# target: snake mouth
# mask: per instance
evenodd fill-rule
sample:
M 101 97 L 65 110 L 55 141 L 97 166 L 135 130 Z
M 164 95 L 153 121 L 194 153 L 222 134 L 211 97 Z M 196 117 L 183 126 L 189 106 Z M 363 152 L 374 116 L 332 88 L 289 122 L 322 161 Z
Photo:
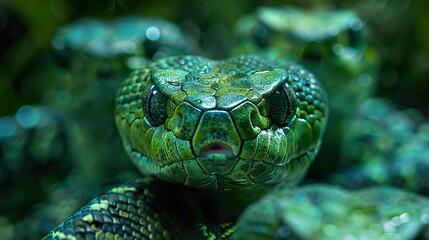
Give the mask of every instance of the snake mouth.
M 231 157 L 235 156 L 231 147 L 226 144 L 220 143 L 210 143 L 202 148 L 201 150 L 200 157 L 204 157 L 213 154 L 222 154 L 226 156 L 227 157 Z

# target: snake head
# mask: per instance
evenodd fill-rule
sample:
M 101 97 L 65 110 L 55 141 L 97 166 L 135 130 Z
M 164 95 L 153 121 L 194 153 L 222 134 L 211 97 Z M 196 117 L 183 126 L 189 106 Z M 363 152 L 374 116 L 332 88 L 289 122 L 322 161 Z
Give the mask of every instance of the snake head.
M 312 74 L 295 64 L 282 61 L 273 61 L 254 56 L 243 56 L 217 61 L 195 56 L 182 56 L 165 58 L 148 64 L 133 72 L 122 84 L 118 92 L 116 102 L 116 122 L 124 143 L 125 149 L 141 171 L 145 174 L 153 175 L 168 181 L 196 187 L 226 190 L 230 189 L 281 183 L 295 184 L 303 177 L 317 153 L 325 127 L 327 111 L 325 94 L 321 86 Z

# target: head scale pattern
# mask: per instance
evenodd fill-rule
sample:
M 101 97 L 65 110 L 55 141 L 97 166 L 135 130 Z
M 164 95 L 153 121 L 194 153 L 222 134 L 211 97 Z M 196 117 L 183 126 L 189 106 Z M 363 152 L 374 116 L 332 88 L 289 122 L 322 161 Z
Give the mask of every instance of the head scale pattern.
M 273 61 L 254 56 L 243 56 L 217 61 L 195 56 L 182 56 L 165 58 L 148 64 L 133 72 L 122 84 L 118 92 L 116 102 L 116 122 L 129 155 L 143 173 L 153 175 L 168 181 L 202 188 L 221 189 L 230 189 L 281 183 L 294 184 L 304 176 L 309 165 L 316 156 L 324 130 L 327 116 L 326 97 L 321 85 L 312 74 L 295 64 L 283 61 Z

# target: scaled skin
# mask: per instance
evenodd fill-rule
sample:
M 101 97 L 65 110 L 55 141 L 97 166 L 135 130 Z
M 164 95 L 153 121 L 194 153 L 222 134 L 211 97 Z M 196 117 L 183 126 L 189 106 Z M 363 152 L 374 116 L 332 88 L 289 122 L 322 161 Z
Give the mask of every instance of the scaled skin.
M 253 56 L 246 56 L 217 61 L 194 56 L 166 58 L 149 64 L 134 72 L 122 84 L 118 92 L 115 118 L 126 149 L 134 162 L 145 175 L 151 175 L 163 180 L 199 188 L 225 190 L 240 189 L 236 191 L 210 191 L 169 184 L 152 177 L 148 177 L 116 187 L 92 201 L 53 230 L 45 239 L 102 239 L 106 238 L 195 239 L 187 237 L 198 227 L 197 223 L 205 223 L 200 228 L 201 239 L 217 237 L 229 240 L 234 230 L 234 225 L 221 223 L 234 222 L 251 201 L 256 201 L 272 185 L 291 185 L 300 181 L 317 153 L 326 123 L 327 108 L 325 94 L 315 77 L 297 65 L 281 61 L 272 61 Z M 263 188 L 249 188 L 257 185 Z
M 127 151 L 140 170 L 145 174 L 154 175 L 164 180 L 200 188 L 225 190 L 259 185 L 292 184 L 299 182 L 317 153 L 326 123 L 327 110 L 325 93 L 314 76 L 297 65 L 288 62 L 272 61 L 253 56 L 245 56 L 219 61 L 193 56 L 167 58 L 148 64 L 133 73 L 122 84 L 117 96 L 116 121 Z
M 134 160 L 144 173 L 174 182 L 206 188 L 224 189 L 297 182 L 304 174 L 308 165 L 299 165 L 304 155 L 309 162 L 317 151 L 325 122 L 326 108 L 319 98 L 323 93 L 312 76 L 295 65 L 282 62 L 272 62 L 255 57 L 242 57 L 219 62 L 197 57 L 169 58 L 153 63 L 131 75 L 124 83 L 118 94 L 117 122 L 126 146 Z M 297 237 L 301 239 L 318 239 L 373 238 L 411 239 L 428 236 L 429 213 L 427 200 L 410 193 L 395 189 L 375 188 L 358 192 L 350 192 L 330 186 L 316 185 L 297 188 L 264 188 L 272 191 L 244 211 L 234 212 L 231 221 L 237 223 L 236 227 L 210 215 L 202 216 L 207 209 L 217 212 L 230 213 L 227 205 L 237 203 L 245 205 L 243 201 L 226 201 L 218 196 L 235 191 L 207 191 L 194 202 L 189 201 L 189 194 L 196 193 L 195 188 L 166 183 L 151 177 L 145 178 L 119 186 L 95 199 L 51 232 L 45 239 L 127 239 L 131 238 L 170 239 L 284 239 Z M 270 135 L 276 132 L 290 132 L 286 137 L 287 144 L 276 148 Z M 249 87 L 245 88 L 255 75 L 264 83 L 253 87 L 254 94 L 248 95 Z M 199 237 L 189 237 L 189 231 L 199 227 Z M 196 71 L 202 66 L 212 70 L 212 74 Z M 248 172 L 236 167 L 243 163 L 250 165 Z M 237 161 L 229 172 L 225 173 L 231 159 Z M 245 143 L 256 138 L 256 144 L 246 148 Z M 275 154 L 280 147 L 286 147 L 285 154 Z M 247 198 L 254 189 L 245 188 L 247 192 L 242 197 Z M 173 145 L 167 145 L 166 137 L 172 137 Z M 239 85 L 234 87 L 232 81 L 226 81 L 234 77 Z M 261 170 L 257 168 L 265 165 L 273 167 Z M 252 177 L 256 171 L 261 171 L 258 178 Z M 172 66 L 181 66 L 179 70 L 171 70 Z M 228 67 L 238 69 L 235 74 Z M 292 171 L 275 171 L 287 168 Z M 219 194 L 207 196 L 207 192 Z M 176 164 L 180 167 L 170 168 Z

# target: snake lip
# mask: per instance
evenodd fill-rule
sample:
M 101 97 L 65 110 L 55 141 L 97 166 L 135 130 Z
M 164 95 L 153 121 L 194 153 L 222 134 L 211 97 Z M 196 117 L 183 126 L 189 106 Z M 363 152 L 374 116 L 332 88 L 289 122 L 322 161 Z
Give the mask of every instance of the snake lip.
M 225 144 L 221 143 L 210 143 L 202 148 L 201 151 L 200 156 L 202 157 L 207 156 L 213 154 L 222 154 L 228 157 L 230 157 L 234 156 L 233 149 L 229 146 Z

